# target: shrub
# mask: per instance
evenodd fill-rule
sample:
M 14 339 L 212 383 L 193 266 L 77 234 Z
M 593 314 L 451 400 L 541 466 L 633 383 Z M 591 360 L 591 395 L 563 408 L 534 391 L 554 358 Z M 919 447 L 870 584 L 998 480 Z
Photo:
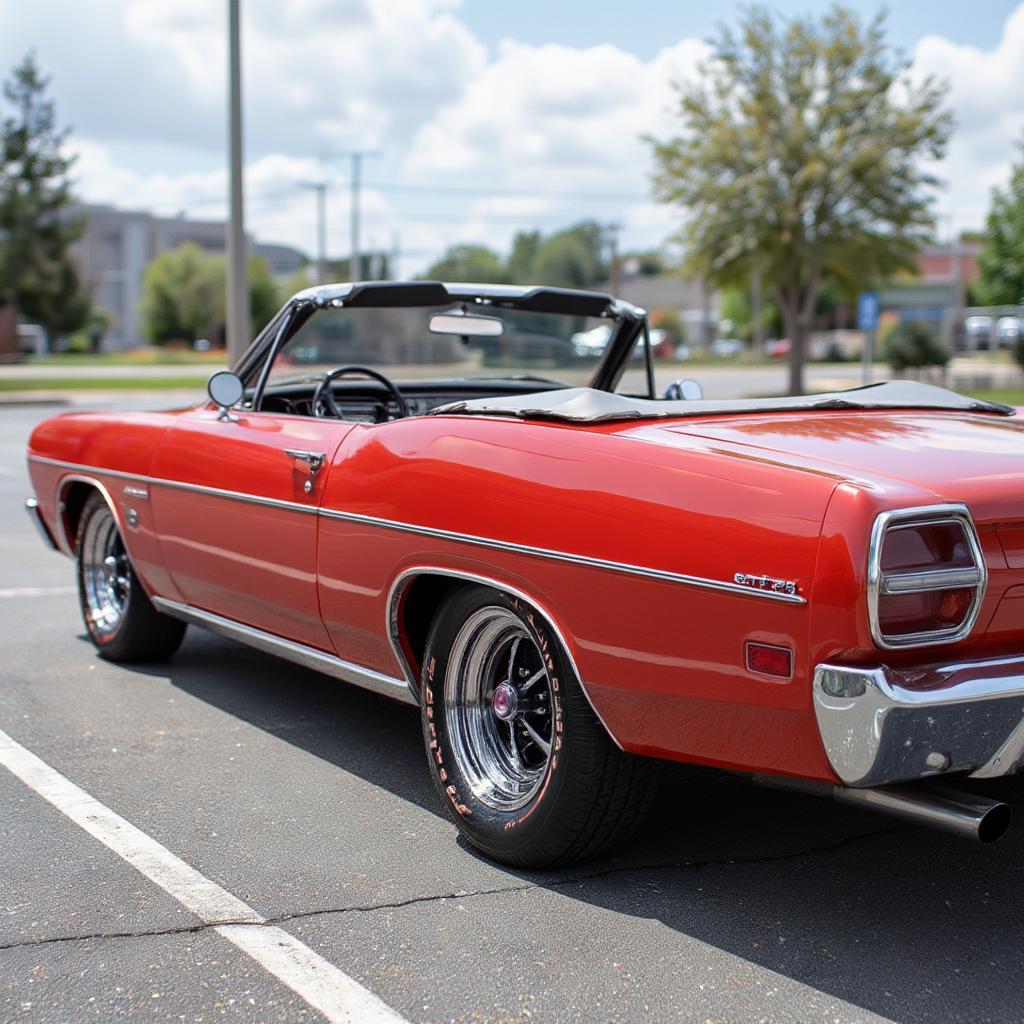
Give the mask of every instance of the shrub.
M 950 359 L 950 354 L 939 340 L 934 330 L 926 323 L 919 321 L 905 321 L 898 324 L 891 332 L 886 341 L 886 357 L 893 371 L 901 371 L 907 369 L 940 366 L 944 367 Z

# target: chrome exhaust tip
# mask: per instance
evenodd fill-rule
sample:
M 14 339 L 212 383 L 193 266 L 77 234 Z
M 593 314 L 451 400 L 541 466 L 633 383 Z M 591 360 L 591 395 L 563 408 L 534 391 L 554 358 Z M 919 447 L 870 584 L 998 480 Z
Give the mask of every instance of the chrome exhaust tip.
M 834 799 L 838 802 L 875 811 L 918 825 L 923 825 L 986 844 L 995 842 L 1006 833 L 1012 817 L 1012 810 L 1008 804 L 965 792 L 947 790 L 932 786 L 916 786 L 899 785 L 880 788 L 855 789 L 841 786 L 834 787 L 832 793 Z

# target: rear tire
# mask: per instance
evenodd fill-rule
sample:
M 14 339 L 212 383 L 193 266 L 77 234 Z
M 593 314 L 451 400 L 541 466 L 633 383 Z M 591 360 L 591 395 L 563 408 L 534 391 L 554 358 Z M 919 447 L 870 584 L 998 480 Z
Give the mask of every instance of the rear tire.
M 628 836 L 642 822 L 653 796 L 657 763 L 623 753 L 614 743 L 590 706 L 561 643 L 541 614 L 518 598 L 483 585 L 455 591 L 438 612 L 427 641 L 422 682 L 422 724 L 432 778 L 445 807 L 468 842 L 495 860 L 520 868 L 552 867 L 597 858 Z
M 101 494 L 94 490 L 84 504 L 78 528 L 76 543 L 76 561 L 78 589 L 83 620 L 91 640 L 102 657 L 113 662 L 138 662 L 166 660 L 178 649 L 186 629 L 185 623 L 157 612 L 142 587 L 131 564 L 113 512 Z

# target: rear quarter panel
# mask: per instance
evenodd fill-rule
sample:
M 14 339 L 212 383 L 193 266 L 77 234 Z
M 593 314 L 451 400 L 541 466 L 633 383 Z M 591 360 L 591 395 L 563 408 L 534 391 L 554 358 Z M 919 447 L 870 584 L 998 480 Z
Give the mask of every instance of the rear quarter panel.
M 393 675 L 402 671 L 382 632 L 391 586 L 399 574 L 417 567 L 447 568 L 487 577 L 525 592 L 552 617 L 568 643 L 593 705 L 625 750 L 739 768 L 831 778 L 812 716 L 809 673 L 809 607 L 573 563 L 573 554 L 728 583 L 738 571 L 793 580 L 806 598 L 812 590 L 822 520 L 837 479 L 826 472 L 799 471 L 756 456 L 722 452 L 704 439 L 674 436 L 638 425 L 584 427 L 455 416 L 422 418 L 354 429 L 340 449 L 326 484 L 324 508 L 559 552 L 570 557 L 557 560 L 444 538 L 432 538 L 371 523 L 322 519 L 318 557 L 321 609 L 339 654 Z M 750 639 L 793 647 L 795 676 L 787 682 L 756 675 L 744 667 L 744 644 Z

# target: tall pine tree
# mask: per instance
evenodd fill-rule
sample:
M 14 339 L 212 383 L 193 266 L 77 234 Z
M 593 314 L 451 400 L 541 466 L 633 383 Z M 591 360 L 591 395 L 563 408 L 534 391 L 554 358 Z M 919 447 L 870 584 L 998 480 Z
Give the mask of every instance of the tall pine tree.
M 84 225 L 67 215 L 72 200 L 69 173 L 74 159 L 62 152 L 69 130 L 58 130 L 54 103 L 45 97 L 49 79 L 43 77 L 33 55 L 28 54 L 2 88 L 7 110 L 0 123 L 0 302 L 42 325 L 51 340 L 82 327 L 88 318 L 91 302 L 83 291 L 67 249 L 80 234 Z

